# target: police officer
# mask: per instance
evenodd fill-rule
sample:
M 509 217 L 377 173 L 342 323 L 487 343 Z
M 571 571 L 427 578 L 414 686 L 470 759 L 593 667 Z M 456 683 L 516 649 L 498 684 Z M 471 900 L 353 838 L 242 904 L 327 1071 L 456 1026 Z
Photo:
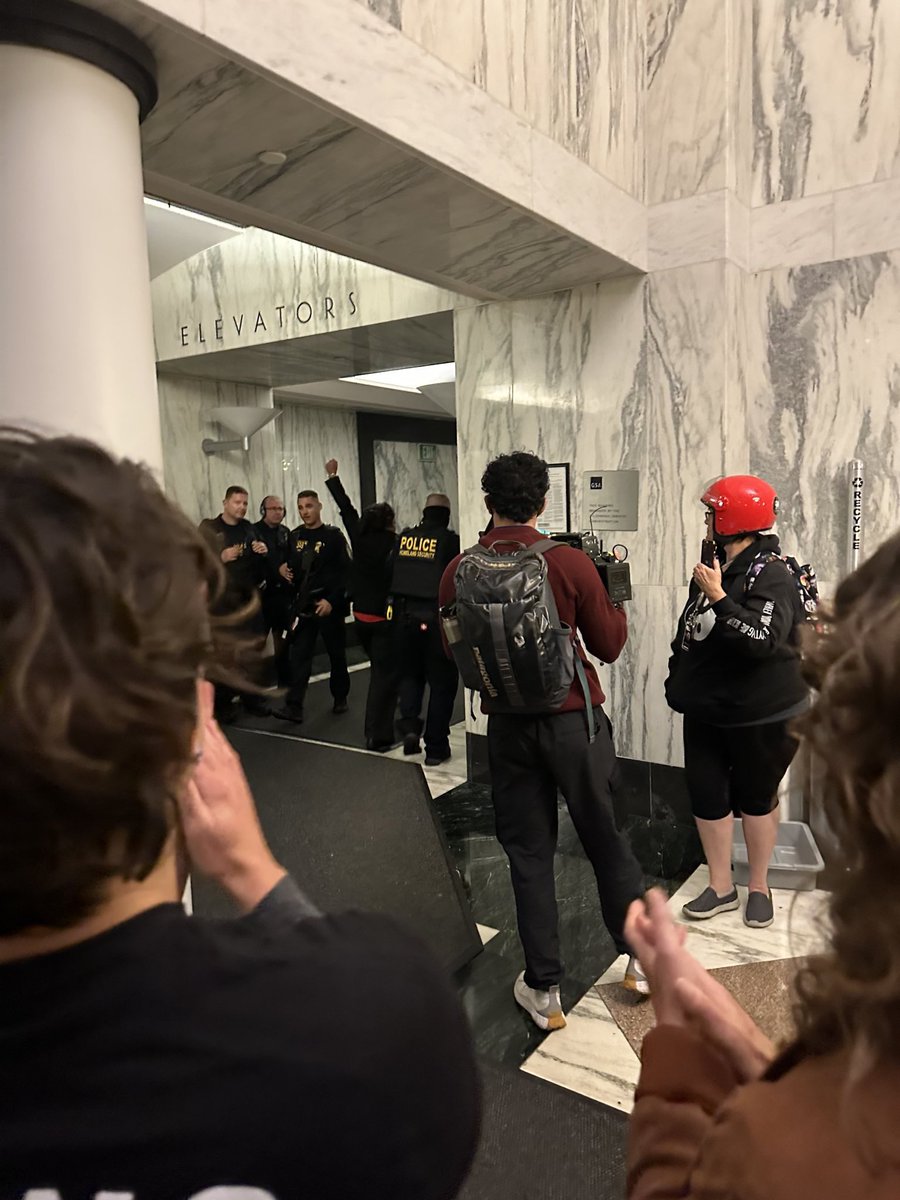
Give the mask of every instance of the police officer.
M 264 578 L 267 547 L 258 537 L 246 516 L 248 504 L 248 491 L 239 485 L 231 485 L 226 490 L 221 512 L 216 518 L 204 519 L 199 526 L 200 532 L 224 565 L 227 588 L 218 609 L 224 614 L 243 607 L 254 598 L 257 588 Z M 220 721 L 229 721 L 233 715 L 233 702 L 239 695 L 244 709 L 255 716 L 268 715 L 269 709 L 265 701 L 256 694 L 240 693 L 223 685 L 216 685 L 216 714 Z M 237 631 L 260 643 L 265 636 L 262 614 L 257 609 Z
M 426 766 L 436 766 L 450 759 L 449 728 L 458 685 L 457 669 L 444 653 L 438 613 L 438 593 L 444 568 L 460 551 L 459 535 L 450 529 L 450 501 L 445 494 L 428 495 L 421 523 L 402 532 L 396 553 L 392 581 L 392 620 L 395 624 L 400 673 L 400 730 L 404 736 L 404 754 L 418 754 L 423 726 L 421 715 L 426 681 L 429 686 L 430 697 L 424 729 Z
M 274 716 L 300 724 L 303 720 L 303 708 L 317 642 L 320 632 L 330 661 L 330 684 L 334 714 L 346 713 L 350 682 L 346 659 L 345 619 L 349 608 L 347 599 L 350 561 L 346 540 L 338 528 L 324 523 L 321 518 L 322 504 L 315 490 L 305 490 L 298 493 L 297 504 L 301 522 L 290 534 L 287 563 L 282 573 L 293 587 L 289 635 L 291 680 L 284 707 L 275 711 Z
M 292 586 L 286 571 L 290 540 L 290 532 L 284 524 L 285 506 L 281 496 L 267 495 L 260 504 L 260 520 L 253 525 L 254 537 L 266 546 L 267 552 L 263 560 L 265 573 L 260 585 L 263 618 L 266 633 L 272 633 L 277 683 L 279 687 L 287 687 L 290 683 L 289 650 L 286 635 L 288 627 Z

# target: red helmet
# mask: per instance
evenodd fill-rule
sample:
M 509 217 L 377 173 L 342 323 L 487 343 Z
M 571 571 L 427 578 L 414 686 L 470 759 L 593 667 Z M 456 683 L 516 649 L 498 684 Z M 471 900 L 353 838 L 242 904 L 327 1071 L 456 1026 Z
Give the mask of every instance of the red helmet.
M 711 483 L 700 499 L 714 514 L 713 526 L 714 532 L 722 536 L 729 536 L 763 531 L 771 528 L 775 522 L 779 504 L 775 490 L 764 480 L 752 475 L 734 475 L 721 478 Z

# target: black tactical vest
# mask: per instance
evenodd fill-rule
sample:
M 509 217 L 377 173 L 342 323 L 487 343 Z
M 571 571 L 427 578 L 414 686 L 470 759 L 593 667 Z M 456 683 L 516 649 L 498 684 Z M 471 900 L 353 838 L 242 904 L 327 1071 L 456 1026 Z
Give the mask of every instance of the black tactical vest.
M 445 568 L 458 551 L 459 542 L 458 535 L 448 528 L 428 523 L 422 523 L 414 527 L 404 530 L 400 537 L 395 559 L 392 582 L 392 592 L 395 598 L 406 597 L 430 601 L 437 603 L 440 583 Z

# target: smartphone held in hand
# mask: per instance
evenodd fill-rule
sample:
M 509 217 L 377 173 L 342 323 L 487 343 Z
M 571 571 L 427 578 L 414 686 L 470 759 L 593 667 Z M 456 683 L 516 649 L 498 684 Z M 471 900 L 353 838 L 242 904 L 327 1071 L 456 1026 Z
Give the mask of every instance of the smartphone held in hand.
M 700 561 L 702 565 L 710 568 L 714 567 L 716 560 L 716 551 L 715 542 L 710 539 L 703 539 L 701 543 L 701 548 Z

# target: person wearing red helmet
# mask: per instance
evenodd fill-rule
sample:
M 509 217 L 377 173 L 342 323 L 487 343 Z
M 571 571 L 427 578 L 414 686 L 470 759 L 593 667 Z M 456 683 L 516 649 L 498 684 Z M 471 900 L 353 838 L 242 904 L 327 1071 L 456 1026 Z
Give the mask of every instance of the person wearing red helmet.
M 685 916 L 699 921 L 740 907 L 731 872 L 733 816 L 742 818 L 750 869 L 745 924 L 763 928 L 773 922 L 773 908 L 766 875 L 777 835 L 777 791 L 798 745 L 789 731 L 790 722 L 809 706 L 809 692 L 802 677 L 795 630 L 804 617 L 793 575 L 782 559 L 778 537 L 770 533 L 778 512 L 778 498 L 772 485 L 753 475 L 733 475 L 715 480 L 700 497 L 706 508 L 707 538 L 715 542 L 716 554 L 712 566 L 697 563 L 672 649 L 665 694 L 670 707 L 684 715 L 684 751 L 687 786 L 710 873 L 710 886 L 682 908 Z M 752 568 L 753 588 L 747 586 Z

